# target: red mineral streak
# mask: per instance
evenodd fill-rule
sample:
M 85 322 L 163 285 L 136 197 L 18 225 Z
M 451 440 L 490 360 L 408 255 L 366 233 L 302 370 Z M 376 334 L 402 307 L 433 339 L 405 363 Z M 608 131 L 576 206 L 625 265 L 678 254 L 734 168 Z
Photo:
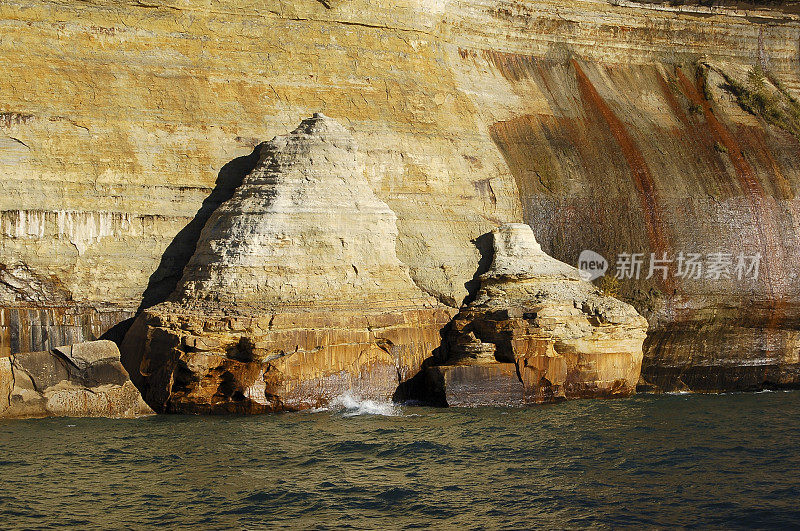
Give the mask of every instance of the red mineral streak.
M 657 78 L 663 94 L 673 113 L 684 126 L 684 130 L 678 129 L 674 132 L 692 153 L 698 154 L 711 169 L 710 177 L 713 177 L 716 188 L 716 192 L 724 196 L 732 196 L 737 195 L 736 188 L 727 177 L 727 170 L 721 159 L 721 155 L 715 148 L 715 140 L 706 128 L 700 126 L 697 121 L 690 118 L 679 103 L 671 87 L 661 73 L 657 73 Z
M 580 92 L 588 111 L 598 114 L 607 126 L 609 131 L 618 145 L 631 171 L 631 176 L 640 201 L 645 219 L 647 234 L 653 251 L 660 257 L 665 251 L 669 254 L 670 245 L 667 237 L 664 233 L 664 217 L 658 199 L 658 195 L 652 175 L 643 155 L 621 121 L 599 94 L 578 63 L 573 58 L 572 63 L 575 70 Z M 668 280 L 662 282 L 664 288 L 671 289 L 672 280 L 668 276 Z
M 766 196 L 773 196 L 779 199 L 788 200 L 794 199 L 794 193 L 789 182 L 781 170 L 772 153 L 773 148 L 769 144 L 770 140 L 765 129 L 749 126 L 738 126 L 736 137 L 746 145 L 741 146 L 749 153 L 753 154 L 759 165 L 769 169 L 773 175 L 772 190 L 765 191 Z M 798 150 L 800 146 L 795 138 L 791 134 L 783 132 L 791 146 L 786 149 Z

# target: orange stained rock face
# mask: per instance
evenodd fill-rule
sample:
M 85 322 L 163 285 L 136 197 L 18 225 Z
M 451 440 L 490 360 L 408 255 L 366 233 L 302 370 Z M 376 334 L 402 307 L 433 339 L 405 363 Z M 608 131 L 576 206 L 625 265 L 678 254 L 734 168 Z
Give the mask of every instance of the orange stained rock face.
M 198 212 L 212 207 L 215 189 L 229 185 L 227 166 L 275 135 L 285 133 L 303 117 L 319 110 L 341 121 L 353 133 L 368 163 L 364 172 L 371 188 L 398 216 L 397 254 L 415 283 L 447 305 L 460 306 L 481 256 L 472 241 L 498 224 L 525 218 L 548 253 L 572 264 L 582 249 L 594 249 L 613 261 L 618 252 L 761 252 L 765 260 L 762 278 L 754 282 L 630 280 L 619 288 L 657 327 L 649 360 L 667 365 L 681 357 L 675 344 L 701 354 L 702 338 L 688 343 L 680 327 L 691 317 L 698 329 L 735 327 L 748 339 L 744 348 L 722 333 L 713 335 L 729 366 L 754 362 L 742 353 L 761 349 L 748 330 L 774 329 L 776 354 L 790 356 L 799 311 L 796 264 L 799 260 L 798 143 L 785 133 L 742 112 L 719 82 L 712 84 L 714 115 L 742 150 L 751 175 L 724 139 L 708 125 L 708 112 L 689 110 L 693 90 L 674 78 L 675 64 L 692 65 L 699 58 L 741 81 L 754 63 L 754 50 L 790 94 L 798 95 L 798 23 L 791 17 L 767 10 L 747 16 L 719 8 L 712 17 L 688 7 L 616 5 L 592 0 L 462 1 L 445 9 L 443 2 L 350 0 L 326 7 L 312 0 L 188 2 L 150 0 L 147 7 L 119 0 L 98 3 L 22 0 L 0 4 L 0 58 L 5 72 L 0 82 L 0 163 L 4 169 L 0 197 L 0 262 L 23 262 L 41 279 L 57 278 L 65 297 L 35 301 L 36 289 L 27 287 L 22 298 L 1 291 L 0 306 L 14 325 L 0 324 L 0 351 L 46 348 L 45 342 L 80 329 L 83 340 L 105 331 L 93 315 L 126 317 L 138 308 L 152 281 L 177 282 L 183 263 L 174 257 L 190 253 Z M 56 315 L 65 302 L 83 318 L 80 325 Z M 771 311 L 784 300 L 783 312 Z
M 764 257 L 765 257 L 763 272 L 773 306 L 772 314 L 764 329 L 764 334 L 771 334 L 783 317 L 785 301 L 785 295 L 778 285 L 783 283 L 782 279 L 787 276 L 787 272 L 776 269 L 776 265 L 784 262 L 784 246 L 781 236 L 775 210 L 771 208 L 766 194 L 751 165 L 745 157 L 740 143 L 722 122 L 716 117 L 711 102 L 704 97 L 704 78 L 698 74 L 696 85 L 692 84 L 679 67 L 676 71 L 684 92 L 694 103 L 702 106 L 706 123 L 713 135 L 725 148 L 747 197 L 750 201 L 752 212 L 752 224 L 757 230 Z M 784 180 L 782 175 L 777 173 L 778 181 L 782 184 Z
M 617 294 L 631 303 L 650 321 L 650 337 L 645 344 L 644 368 L 649 379 L 662 370 L 670 376 L 656 379 L 669 388 L 742 389 L 796 382 L 793 330 L 800 314 L 796 268 L 800 240 L 797 225 L 800 206 L 796 199 L 800 162 L 797 138 L 743 109 L 727 87 L 724 75 L 746 84 L 749 66 L 730 59 L 707 62 L 708 78 L 704 85 L 670 63 L 648 65 L 600 64 L 580 58 L 568 63 L 506 58 L 498 67 L 489 58 L 483 62 L 505 89 L 503 98 L 522 102 L 526 112 L 510 116 L 495 109 L 498 119 L 489 129 L 518 183 L 526 221 L 532 226 L 544 250 L 571 264 L 583 250 L 591 249 L 608 259 L 612 276 L 618 253 L 640 253 L 645 262 L 637 278 L 620 278 Z M 679 276 L 676 261 L 680 253 L 698 253 L 704 260 L 714 253 L 726 253 L 735 262 L 738 256 L 760 257 L 758 277 L 737 276 L 733 270 L 721 278 Z M 660 259 L 665 251 L 670 264 L 666 279 L 656 272 L 649 278 L 647 266 L 652 254 Z M 519 65 L 525 76 L 506 76 L 502 65 Z M 717 346 L 716 355 L 708 350 L 703 336 Z M 708 370 L 690 370 L 699 362 Z
M 367 399 L 391 400 L 400 391 L 400 387 L 418 373 L 424 362 L 440 344 L 440 332 L 453 314 L 443 309 L 374 313 L 325 311 L 321 310 L 297 313 L 284 318 L 280 313 L 263 317 L 273 325 L 267 330 L 247 324 L 241 330 L 233 331 L 229 320 L 217 320 L 203 315 L 170 314 L 157 311 L 146 312 L 132 329 L 123 345 L 124 361 L 132 374 L 140 375 L 138 381 L 149 404 L 158 412 L 217 413 L 232 412 L 253 413 L 321 407 L 340 394 L 352 393 Z M 198 327 L 219 330 L 206 336 L 206 341 L 198 342 L 187 328 Z M 249 323 L 259 322 L 257 315 Z
M 546 255 L 538 246 L 529 227 L 522 224 L 506 224 L 493 231 L 494 258 L 490 269 L 481 276 L 481 285 L 474 301 L 463 307 L 444 334 L 443 355 L 438 360 L 442 366 L 429 369 L 428 374 L 434 396 L 439 402 L 478 405 L 516 405 L 515 395 L 503 394 L 501 373 L 511 371 L 515 374 L 522 404 L 531 404 L 578 398 L 602 398 L 628 396 L 635 392 L 640 374 L 647 323 L 631 306 L 601 293 L 587 281 L 581 280 L 577 270 Z M 475 390 L 486 388 L 489 392 L 484 396 Z

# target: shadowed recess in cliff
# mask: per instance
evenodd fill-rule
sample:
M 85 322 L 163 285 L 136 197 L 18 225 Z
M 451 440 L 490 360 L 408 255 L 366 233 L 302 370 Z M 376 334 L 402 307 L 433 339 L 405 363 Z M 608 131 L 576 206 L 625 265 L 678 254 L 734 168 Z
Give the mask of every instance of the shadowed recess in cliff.
M 261 145 L 257 145 L 249 155 L 236 158 L 226 164 L 221 168 L 213 191 L 203 202 L 195 217 L 175 237 L 163 254 L 159 266 L 151 276 L 143 296 L 139 311 L 164 301 L 174 290 L 181 278 L 184 268 L 195 251 L 200 234 L 207 221 L 218 207 L 233 196 L 234 192 L 241 184 L 245 176 L 252 172 L 258 162 Z
M 432 355 L 423 361 L 418 372 L 411 378 L 401 381 L 392 397 L 393 402 L 406 403 L 421 403 L 442 406 L 446 405 L 436 393 L 432 393 L 427 377 L 428 368 L 441 363 L 447 358 L 447 352 L 443 345 L 444 339 L 451 333 L 452 321 L 444 325 L 439 332 L 441 338 L 440 345 L 432 351 Z M 494 256 L 493 236 L 491 232 L 487 232 L 472 240 L 480 254 L 480 258 L 475 272 L 471 280 L 465 283 L 468 294 L 462 302 L 462 306 L 474 301 L 481 287 L 481 276 L 490 269 Z

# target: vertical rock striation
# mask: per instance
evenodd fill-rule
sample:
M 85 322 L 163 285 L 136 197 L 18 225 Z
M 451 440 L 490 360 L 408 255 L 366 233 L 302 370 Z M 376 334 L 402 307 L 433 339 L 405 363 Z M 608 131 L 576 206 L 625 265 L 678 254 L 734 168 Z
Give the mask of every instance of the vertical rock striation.
M 634 392 L 639 378 L 642 360 L 642 347 L 648 323 L 630 305 L 601 294 L 593 285 L 581 279 L 578 270 L 545 254 L 536 241 L 530 226 L 523 224 L 506 224 L 493 231 L 494 259 L 490 269 L 480 277 L 481 285 L 475 300 L 465 306 L 455 317 L 445 337 L 446 364 L 429 368 L 427 376 L 434 400 L 451 405 L 515 405 L 546 402 L 567 398 L 597 398 L 627 396 Z
M 370 189 L 353 137 L 338 122 L 317 113 L 288 135 L 277 137 L 261 146 L 259 163 L 233 195 L 208 219 L 182 279 L 169 301 L 148 309 L 140 316 L 123 342 L 124 361 L 132 373 L 137 374 L 147 402 L 159 412 L 258 412 L 316 407 L 347 390 L 371 398 L 391 398 L 401 382 L 414 375 L 440 341 L 439 332 L 452 315 L 416 286 L 395 252 L 397 234 L 396 215 Z
M 756 79 L 758 65 L 706 60 L 692 66 L 658 65 L 608 67 L 574 60 L 555 71 L 545 66 L 525 70 L 525 79 L 506 82 L 522 95 L 547 94 L 556 113 L 533 113 L 495 123 L 495 139 L 517 177 L 526 217 L 545 250 L 557 258 L 574 264 L 583 250 L 594 250 L 611 264 L 607 276 L 619 276 L 617 295 L 633 304 L 651 323 L 645 348 L 643 376 L 650 389 L 716 392 L 800 385 L 800 347 L 797 331 L 800 320 L 800 288 L 796 265 L 800 257 L 797 223 L 800 207 L 797 197 L 800 145 L 794 133 L 777 125 L 779 117 L 799 112 L 782 83 Z M 769 103 L 763 114 L 743 108 L 742 87 Z M 626 270 L 617 263 L 620 257 L 638 256 L 640 267 Z M 562 92 L 563 85 L 574 87 L 574 92 Z M 686 267 L 688 257 L 696 262 L 693 268 Z

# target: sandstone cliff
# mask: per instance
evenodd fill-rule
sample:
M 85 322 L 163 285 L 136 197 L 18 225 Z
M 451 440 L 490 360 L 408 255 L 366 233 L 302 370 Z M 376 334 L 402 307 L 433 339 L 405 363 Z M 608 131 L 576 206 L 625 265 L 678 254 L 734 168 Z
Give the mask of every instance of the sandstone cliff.
M 644 377 L 661 388 L 709 390 L 797 384 L 800 379 L 797 330 L 800 319 L 796 265 L 800 256 L 797 191 L 800 160 L 792 99 L 798 95 L 798 20 L 786 12 L 641 5 L 624 1 L 401 0 L 397 2 L 278 0 L 56 2 L 49 0 L 10 0 L 0 5 L 0 58 L 3 64 L 0 115 L 0 353 L 39 350 L 98 336 L 143 308 L 161 301 L 175 288 L 205 222 L 257 163 L 256 144 L 292 128 L 301 118 L 320 110 L 347 125 L 371 163 L 365 170 L 370 189 L 397 215 L 397 255 L 418 287 L 456 309 L 461 305 L 481 254 L 471 241 L 503 222 L 525 220 L 547 253 L 573 265 L 582 249 L 592 249 L 614 263 L 617 253 L 743 253 L 764 256 L 758 279 L 623 279 L 618 291 L 649 319 L 652 331 L 645 345 Z M 751 84 L 749 73 L 761 70 L 764 79 Z
M 542 403 L 567 398 L 592 398 L 627 396 L 635 392 L 641 369 L 642 345 L 646 335 L 647 323 L 631 306 L 601 293 L 591 284 L 581 279 L 578 270 L 543 253 L 528 224 L 506 224 L 492 232 L 494 252 L 492 266 L 481 277 L 481 285 L 475 300 L 465 306 L 455 317 L 445 336 L 444 363 L 426 370 L 433 400 L 450 405 L 496 405 Z
M 279 136 L 261 146 L 259 163 L 230 198 L 217 209 L 202 230 L 197 247 L 171 300 L 148 309 L 140 316 L 123 342 L 123 360 L 151 406 L 159 412 L 258 412 L 317 407 L 348 391 L 368 398 L 391 399 L 402 382 L 414 376 L 440 342 L 439 332 L 452 314 L 417 287 L 396 254 L 396 215 L 372 191 L 365 177 L 365 168 L 352 135 L 334 120 L 317 113 L 288 135 Z

